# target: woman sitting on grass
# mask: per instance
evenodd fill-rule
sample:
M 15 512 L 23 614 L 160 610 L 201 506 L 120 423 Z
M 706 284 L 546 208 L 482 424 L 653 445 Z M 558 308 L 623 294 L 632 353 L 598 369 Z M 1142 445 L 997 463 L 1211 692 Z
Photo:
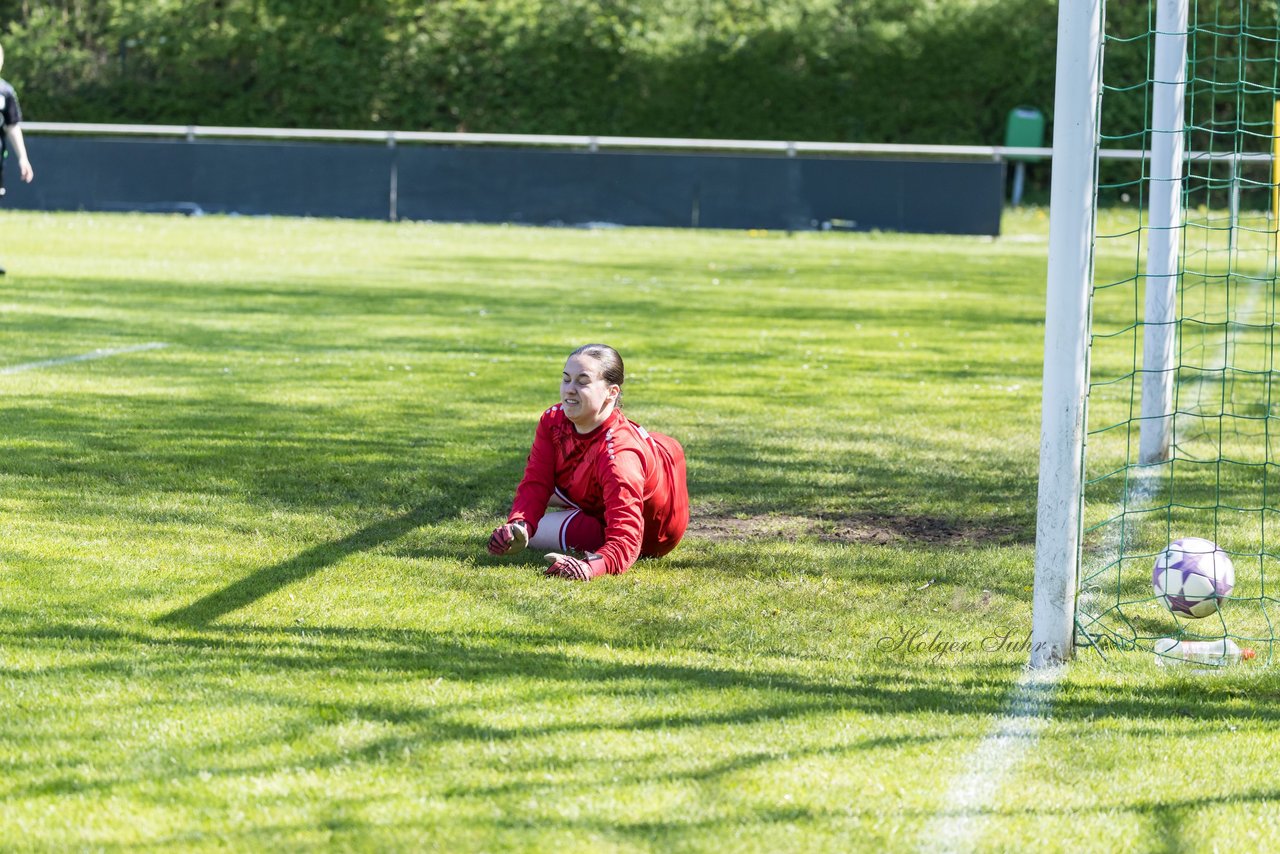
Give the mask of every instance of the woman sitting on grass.
M 546 551 L 551 564 L 545 574 L 582 582 L 601 575 L 623 573 L 641 556 L 662 556 L 674 549 L 686 530 L 689 516 L 685 456 L 678 441 L 648 431 L 626 418 L 619 403 L 625 370 L 619 353 L 607 345 L 591 344 L 575 349 L 566 362 L 560 388 L 560 403 L 543 412 L 507 522 L 494 530 L 487 549 L 494 555 L 512 554 L 528 546 Z M 570 549 L 585 553 L 583 559 L 566 554 Z

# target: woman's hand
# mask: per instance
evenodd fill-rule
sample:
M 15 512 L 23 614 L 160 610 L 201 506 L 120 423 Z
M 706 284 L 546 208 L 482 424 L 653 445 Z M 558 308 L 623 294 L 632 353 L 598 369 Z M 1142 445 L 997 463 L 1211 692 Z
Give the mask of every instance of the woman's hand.
M 500 526 L 494 530 L 488 544 L 489 553 L 495 555 L 501 555 L 518 552 L 524 549 L 528 544 L 529 539 L 526 526 L 521 522 L 514 522 Z
M 559 553 L 551 552 L 544 556 L 551 564 L 545 572 L 546 576 L 553 576 L 576 581 L 588 581 L 595 577 L 604 573 L 604 562 L 602 558 L 596 557 L 588 560 L 584 560 Z

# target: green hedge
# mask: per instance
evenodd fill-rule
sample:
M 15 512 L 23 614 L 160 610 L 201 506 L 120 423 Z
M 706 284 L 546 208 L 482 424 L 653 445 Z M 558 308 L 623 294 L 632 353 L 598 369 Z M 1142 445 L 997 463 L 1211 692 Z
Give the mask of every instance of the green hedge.
M 1052 92 L 1056 3 L 1051 0 L 439 0 L 196 0 L 0 1 L 0 20 L 6 20 L 7 78 L 17 86 L 31 119 L 546 133 L 581 133 L 946 143 L 996 143 L 1008 109 L 1025 102 L 1049 110 Z
M 31 119 L 541 133 L 569 133 L 961 144 L 1000 143 L 1008 109 L 1026 103 L 1052 114 L 1057 0 L 395 0 L 0 0 L 8 62 L 4 73 L 18 88 Z M 1147 3 L 1109 3 L 1108 80 L 1145 80 L 1149 48 Z M 1141 128 L 1147 107 L 1141 91 L 1107 93 L 1104 133 Z M 1215 0 L 1222 38 L 1201 34 L 1198 51 L 1231 65 L 1239 52 L 1229 33 L 1243 0 Z M 1275 26 L 1275 5 L 1252 2 L 1244 7 L 1253 27 Z M 1274 75 L 1274 41 L 1254 43 L 1260 76 Z M 1202 95 L 1198 115 L 1218 117 L 1224 107 Z M 1269 120 L 1268 92 L 1248 111 Z M 1117 138 L 1108 145 L 1139 148 L 1142 140 Z

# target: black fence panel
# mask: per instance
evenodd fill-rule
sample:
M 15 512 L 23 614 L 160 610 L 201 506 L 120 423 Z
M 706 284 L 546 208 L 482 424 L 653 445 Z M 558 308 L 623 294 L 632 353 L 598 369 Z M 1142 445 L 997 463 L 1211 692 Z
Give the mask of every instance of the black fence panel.
M 38 177 L 30 186 L 21 184 L 11 163 L 5 174 L 7 207 L 47 210 L 134 211 L 174 211 L 384 219 L 388 216 L 392 153 L 384 146 L 303 142 L 179 141 L 144 139 L 61 137 L 28 135 L 28 149 Z
M 579 151 L 554 151 L 519 149 L 427 148 L 402 147 L 399 151 L 398 212 L 402 218 L 420 220 L 578 224 L 601 222 L 640 226 L 689 226 L 689 188 L 694 176 L 686 158 Z
M 1004 181 L 1004 164 L 985 161 L 854 159 L 835 157 L 569 151 L 520 148 L 468 148 L 365 144 L 63 137 L 30 134 L 28 145 L 39 176 L 33 185 L 21 185 L 11 165 L 5 206 L 25 209 L 170 211 L 537 224 L 611 223 L 641 226 L 783 229 L 835 228 L 957 234 L 998 234 Z
M 702 154 L 673 154 L 442 148 L 401 148 L 399 152 L 399 215 L 404 218 L 541 224 L 605 222 L 648 226 L 781 229 L 840 228 L 962 234 L 999 234 L 1004 166 L 994 162 L 956 162 Z

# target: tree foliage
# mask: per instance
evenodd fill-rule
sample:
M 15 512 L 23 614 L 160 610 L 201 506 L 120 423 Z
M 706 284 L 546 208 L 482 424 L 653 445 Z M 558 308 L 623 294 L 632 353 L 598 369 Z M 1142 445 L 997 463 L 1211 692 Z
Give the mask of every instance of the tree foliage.
M 1050 111 L 1053 91 L 1056 0 L 208 0 L 0 0 L 9 79 L 18 86 L 28 117 L 48 120 L 729 137 L 933 143 L 999 143 L 1007 110 L 1024 102 Z

